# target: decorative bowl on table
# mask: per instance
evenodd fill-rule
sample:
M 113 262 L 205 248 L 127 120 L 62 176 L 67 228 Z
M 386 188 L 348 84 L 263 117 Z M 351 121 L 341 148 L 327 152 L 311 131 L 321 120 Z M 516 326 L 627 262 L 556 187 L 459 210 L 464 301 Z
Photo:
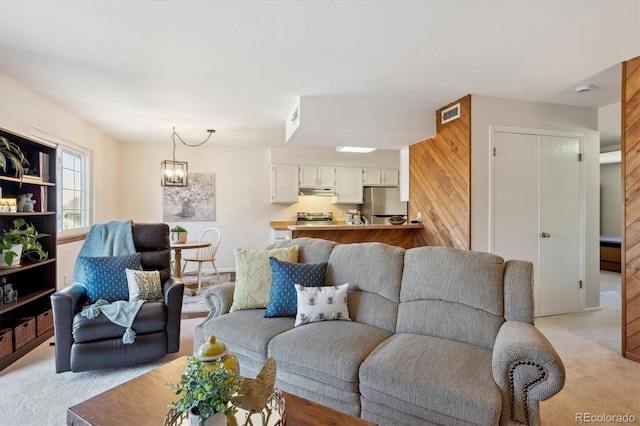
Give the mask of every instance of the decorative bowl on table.
M 405 223 L 406 222 L 406 218 L 402 216 L 392 216 L 388 218 L 388 222 L 393 225 L 401 225 Z

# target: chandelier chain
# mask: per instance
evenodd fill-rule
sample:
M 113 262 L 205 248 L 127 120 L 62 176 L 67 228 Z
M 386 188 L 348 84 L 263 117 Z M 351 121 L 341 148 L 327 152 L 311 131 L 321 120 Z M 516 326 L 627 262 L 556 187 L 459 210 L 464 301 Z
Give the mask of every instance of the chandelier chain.
M 190 144 L 186 142 L 179 136 L 175 130 L 175 127 L 173 127 L 172 139 L 174 144 L 174 157 L 175 155 L 175 148 L 176 140 L 175 142 L 176 137 L 185 145 L 191 147 L 197 147 L 202 145 L 208 141 L 211 136 L 215 131 L 216 130 L 207 130 L 208 134 L 207 138 L 203 141 L 199 143 L 195 144 Z

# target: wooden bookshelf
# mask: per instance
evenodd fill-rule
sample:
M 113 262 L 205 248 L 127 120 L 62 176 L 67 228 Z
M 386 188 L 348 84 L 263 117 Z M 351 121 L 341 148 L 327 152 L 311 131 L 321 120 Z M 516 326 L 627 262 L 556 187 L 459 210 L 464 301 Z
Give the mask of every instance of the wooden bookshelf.
M 0 186 L 2 190 L 2 198 L 16 198 L 23 193 L 34 193 L 33 198 L 36 202 L 33 212 L 0 212 L 0 230 L 9 229 L 16 218 L 22 218 L 28 223 L 32 223 L 40 233 L 44 233 L 49 235 L 38 240 L 48 254 L 48 259 L 43 261 L 29 261 L 25 259 L 18 268 L 0 268 L 0 285 L 9 284 L 19 293 L 16 303 L 0 304 L 0 329 L 13 329 L 18 322 L 28 318 L 35 318 L 51 309 L 50 295 L 56 290 L 56 239 L 57 231 L 56 212 L 57 208 L 56 185 L 56 149 L 54 145 L 45 144 L 0 128 L 0 135 L 19 146 L 30 162 L 28 173 L 21 179 L 12 176 L 12 170 L 8 167 L 6 172 L 0 171 Z M 36 324 L 36 332 L 28 343 L 16 350 L 14 343 L 12 353 L 0 359 L 0 371 L 16 361 L 53 335 L 53 329 L 44 330 L 38 334 Z

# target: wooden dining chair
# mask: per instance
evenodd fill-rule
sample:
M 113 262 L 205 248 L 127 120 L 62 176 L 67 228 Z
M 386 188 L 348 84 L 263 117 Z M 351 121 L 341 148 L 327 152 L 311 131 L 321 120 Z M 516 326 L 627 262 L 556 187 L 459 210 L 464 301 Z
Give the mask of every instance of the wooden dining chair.
M 215 256 L 219 246 L 221 237 L 220 231 L 216 228 L 207 228 L 200 236 L 199 241 L 207 241 L 211 243 L 208 247 L 197 249 L 195 256 L 186 256 L 182 259 L 184 262 L 184 267 L 182 268 L 183 272 L 189 262 L 198 262 L 198 273 L 197 277 L 198 283 L 198 290 L 201 291 L 201 285 L 202 267 L 203 263 L 211 262 L 219 281 L 222 282 L 220 275 L 215 264 Z

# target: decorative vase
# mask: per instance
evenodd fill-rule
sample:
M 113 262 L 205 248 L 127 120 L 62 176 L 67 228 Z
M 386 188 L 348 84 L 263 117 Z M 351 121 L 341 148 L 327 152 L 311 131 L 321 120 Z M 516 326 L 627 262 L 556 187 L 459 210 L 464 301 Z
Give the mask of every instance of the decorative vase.
M 191 201 L 185 201 L 182 205 L 181 213 L 180 215 L 184 217 L 193 217 L 195 214 L 195 207 Z
M 201 422 L 197 415 L 192 412 L 193 408 L 189 410 L 188 418 L 189 420 L 189 426 L 227 426 L 227 418 L 225 414 L 221 412 L 217 412 L 213 415 L 205 420 L 206 421 Z
M 232 371 L 237 379 L 240 375 L 240 367 L 238 359 L 233 353 L 229 352 L 226 346 L 222 341 L 216 340 L 215 335 L 210 335 L 208 339 L 201 345 L 195 355 L 198 358 L 202 361 L 204 366 L 203 368 L 216 369 L 218 363 L 222 363 L 226 369 Z
M 186 243 L 187 241 L 187 232 L 171 232 L 170 234 L 171 240 L 172 242 L 177 243 Z
M 22 251 L 23 247 L 22 244 L 18 244 L 12 246 L 10 250 L 4 250 L 4 249 L 0 251 L 0 268 L 9 268 L 19 266 L 21 262 Z M 7 251 L 11 251 L 15 254 L 10 265 L 6 263 L 4 258 Z

